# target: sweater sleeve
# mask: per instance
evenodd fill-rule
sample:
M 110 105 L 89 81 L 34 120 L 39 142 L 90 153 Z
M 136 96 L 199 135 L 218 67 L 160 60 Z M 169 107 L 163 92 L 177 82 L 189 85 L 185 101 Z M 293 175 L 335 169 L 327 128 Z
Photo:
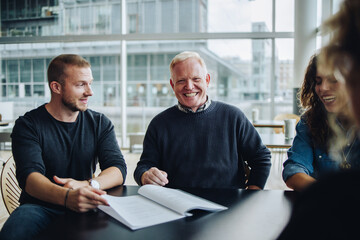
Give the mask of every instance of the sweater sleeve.
M 125 183 L 127 173 L 127 169 L 126 164 L 118 143 L 116 137 L 113 124 L 111 122 L 105 115 L 101 115 L 100 127 L 101 131 L 98 141 L 98 154 L 100 167 L 102 171 L 110 167 L 117 167 L 121 172 Z
M 14 159 L 16 163 L 16 176 L 19 183 L 20 188 L 25 189 L 26 180 L 29 174 L 33 172 L 38 172 L 44 175 L 46 170 L 42 157 L 42 150 L 39 141 L 39 137 L 34 125 L 29 118 L 25 117 L 20 117 L 16 122 L 11 135 L 12 141 L 12 151 Z
M 155 120 L 151 121 L 146 132 L 143 144 L 143 151 L 141 155 L 140 160 L 137 164 L 137 166 L 134 172 L 134 178 L 138 185 L 142 185 L 141 182 L 141 175 L 152 167 L 158 167 L 160 164 L 160 154 L 157 143 L 156 142 L 156 131 L 154 121 Z
M 248 185 L 255 185 L 263 189 L 269 175 L 271 164 L 270 160 L 271 156 L 269 149 L 263 144 L 260 136 L 250 121 L 243 114 L 240 121 L 239 134 L 238 138 L 240 139 L 238 143 L 238 148 L 239 156 L 242 156 L 242 160 L 247 161 L 251 169 L 247 184 Z

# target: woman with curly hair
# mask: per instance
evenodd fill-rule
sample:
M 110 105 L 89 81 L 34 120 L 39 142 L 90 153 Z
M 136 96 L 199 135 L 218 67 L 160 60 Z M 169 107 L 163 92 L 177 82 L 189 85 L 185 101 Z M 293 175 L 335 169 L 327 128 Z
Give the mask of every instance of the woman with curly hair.
M 359 223 L 357 220 L 360 214 L 360 170 L 355 166 L 351 165 L 350 169 L 325 176 L 313 184 L 302 193 L 294 204 L 291 217 L 286 227 L 278 238 L 278 240 L 317 239 L 359 239 Z M 340 11 L 328 20 L 325 24 L 332 36 L 329 44 L 321 50 L 320 57 L 320 65 L 327 69 L 329 72 L 333 72 L 339 82 L 345 82 L 347 92 L 349 95 L 351 109 L 358 127 L 360 127 L 360 18 L 360 0 L 344 0 L 341 4 Z M 353 153 L 360 152 L 360 148 L 354 145 L 352 149 Z M 360 160 L 360 157 L 354 158 Z
M 332 159 L 330 152 L 330 140 L 334 135 L 334 130 L 330 126 L 328 115 L 336 115 L 336 124 L 345 134 L 350 141 L 350 146 L 344 150 L 346 160 L 350 160 L 351 149 L 355 143 L 350 136 L 351 131 L 350 128 L 351 124 L 347 117 L 340 115 L 347 107 L 348 98 L 345 92 L 345 88 L 343 84 L 338 82 L 332 75 L 328 76 L 321 74 L 317 66 L 317 56 L 313 55 L 307 68 L 300 93 L 300 101 L 304 112 L 296 128 L 296 133 L 292 146 L 288 151 L 288 159 L 284 162 L 283 179 L 288 187 L 298 191 L 301 191 L 312 183 L 321 175 L 339 169 L 339 162 Z

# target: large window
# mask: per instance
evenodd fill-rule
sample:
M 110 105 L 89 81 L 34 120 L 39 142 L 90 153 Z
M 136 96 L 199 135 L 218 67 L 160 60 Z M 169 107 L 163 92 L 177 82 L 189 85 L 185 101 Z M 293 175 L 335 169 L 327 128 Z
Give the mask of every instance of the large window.
M 169 63 L 177 53 L 187 50 L 196 51 L 204 58 L 211 76 L 209 95 L 212 99 L 226 102 L 239 107 L 249 116 L 253 108 L 259 108 L 261 119 L 272 119 L 277 113 L 292 112 L 293 93 L 294 11 L 294 0 L 124 0 L 127 8 L 122 8 L 123 0 L 105 0 L 101 1 L 83 0 L 25 0 L 23 5 L 17 1 L 3 0 L 1 4 L 1 62 L 0 101 L 15 102 L 15 106 L 13 120 L 26 111 L 48 101 L 50 96 L 46 76 L 47 66 L 52 58 L 61 53 L 74 53 L 82 55 L 91 63 L 94 79 L 93 88 L 94 94 L 90 101 L 90 108 L 103 112 L 111 118 L 123 146 L 127 146 L 126 135 L 131 132 L 144 131 L 152 118 L 161 111 L 177 103 L 170 84 Z M 123 119 L 122 114 L 126 115 L 127 123 L 125 131 L 121 128 Z M 122 49 L 126 49 L 126 57 L 122 57 Z M 121 17 L 125 11 L 126 17 Z

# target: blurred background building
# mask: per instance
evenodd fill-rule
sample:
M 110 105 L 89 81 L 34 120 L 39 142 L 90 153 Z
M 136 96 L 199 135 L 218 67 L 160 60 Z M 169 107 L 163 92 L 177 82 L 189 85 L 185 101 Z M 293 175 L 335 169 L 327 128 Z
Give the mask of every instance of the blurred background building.
M 94 78 L 93 87 L 94 95 L 90 100 L 89 107 L 106 114 L 113 122 L 122 147 L 128 147 L 128 133 L 144 132 L 149 122 L 157 113 L 177 103 L 169 82 L 169 63 L 176 54 L 184 50 L 196 51 L 204 58 L 211 76 L 209 95 L 212 99 L 226 102 L 241 108 L 249 117 L 253 108 L 260 109 L 260 119 L 271 119 L 279 113 L 293 112 L 294 90 L 299 86 L 294 79 L 294 43 L 296 0 L 1 0 L 0 73 L 0 111 L 4 119 L 12 121 L 29 110 L 49 101 L 50 96 L 46 74 L 47 67 L 52 58 L 62 53 L 74 53 L 83 56 L 91 63 Z M 307 7 L 316 6 L 318 14 L 325 10 L 321 0 L 307 1 Z

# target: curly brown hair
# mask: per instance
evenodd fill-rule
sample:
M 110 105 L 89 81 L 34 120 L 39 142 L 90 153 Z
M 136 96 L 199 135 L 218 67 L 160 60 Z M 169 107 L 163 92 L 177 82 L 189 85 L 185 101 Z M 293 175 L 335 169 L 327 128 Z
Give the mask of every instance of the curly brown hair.
M 317 71 L 317 55 L 313 55 L 311 58 L 307 67 L 303 83 L 300 92 L 300 102 L 304 112 L 303 114 L 303 118 L 308 126 L 309 127 L 314 146 L 321 147 L 326 146 L 327 151 L 328 141 L 331 136 L 331 129 L 328 121 L 327 112 L 323 104 L 315 91 Z

